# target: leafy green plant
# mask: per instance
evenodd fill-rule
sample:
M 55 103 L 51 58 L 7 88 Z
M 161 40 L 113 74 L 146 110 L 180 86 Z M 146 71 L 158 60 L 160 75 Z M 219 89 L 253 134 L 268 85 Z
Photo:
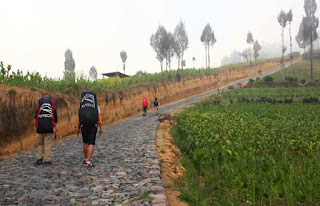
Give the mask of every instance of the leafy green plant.
M 273 82 L 273 77 L 270 75 L 268 75 L 264 77 L 263 79 L 266 83 L 270 83 Z
M 320 114 L 320 104 L 300 104 L 304 98 L 320 95 L 319 88 L 302 88 L 261 88 L 239 89 L 218 96 L 222 102 L 230 102 L 230 98 L 244 100 L 239 102 L 233 100 L 233 104 L 226 109 L 214 103 L 214 98 L 186 109 L 175 117 L 178 123 L 172 130 L 175 142 L 183 153 L 184 163 L 186 170 L 180 189 L 181 193 L 180 198 L 186 201 L 191 205 L 236 205 L 240 203 L 256 205 L 294 205 L 302 203 L 306 205 L 320 205 L 320 176 L 319 172 L 320 158 L 320 123 L 317 118 Z
M 145 191 L 140 195 L 139 199 L 143 199 L 147 198 L 150 192 L 149 191 Z

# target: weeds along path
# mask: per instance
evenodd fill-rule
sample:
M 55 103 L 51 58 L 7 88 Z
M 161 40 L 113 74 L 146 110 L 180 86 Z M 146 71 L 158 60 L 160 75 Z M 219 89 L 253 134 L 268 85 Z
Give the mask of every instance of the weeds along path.
M 154 111 L 149 111 L 145 118 L 141 114 L 133 116 L 127 119 L 104 128 L 102 137 L 97 137 L 95 149 L 93 157 L 94 168 L 87 168 L 82 165 L 83 156 L 82 151 L 82 138 L 73 136 L 55 142 L 52 153 L 52 160 L 53 164 L 51 166 L 35 165 L 37 153 L 37 149 L 32 149 L 18 153 L 13 157 L 6 158 L 0 160 L 0 205 L 118 205 L 166 205 L 166 201 L 164 193 L 164 188 L 160 178 L 160 170 L 155 147 L 155 142 L 156 128 L 158 124 L 157 116 L 154 115 Z M 168 113 L 175 109 L 181 108 L 198 101 L 209 95 L 217 94 L 217 90 L 211 91 L 188 98 L 182 100 L 160 108 L 160 113 Z M 233 85 L 247 81 L 249 78 L 233 83 Z M 276 67 L 268 71 L 273 72 L 281 67 Z M 219 89 L 226 89 L 229 85 L 224 87 Z

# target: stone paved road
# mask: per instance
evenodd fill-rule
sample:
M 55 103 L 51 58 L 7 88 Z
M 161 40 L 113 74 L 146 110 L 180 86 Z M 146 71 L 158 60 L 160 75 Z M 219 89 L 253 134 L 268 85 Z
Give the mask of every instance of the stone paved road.
M 8 158 L 0 160 L 0 205 L 153 205 L 157 206 L 166 205 L 163 186 L 160 177 L 160 170 L 155 147 L 155 139 L 156 129 L 158 122 L 152 111 L 149 111 L 146 117 L 139 114 L 104 128 L 102 136 L 97 138 L 96 145 L 93 157 L 93 161 L 96 167 L 92 168 L 85 168 L 82 164 L 82 138 L 73 136 L 67 138 L 56 142 L 53 148 L 52 157 L 53 164 L 51 166 L 35 165 L 37 149 L 32 149 L 19 153 L 14 157 Z M 198 101 L 209 95 L 216 94 L 218 90 L 215 90 L 182 100 L 160 108 L 160 113 L 168 113 L 174 109 L 181 108 Z M 240 82 L 248 81 L 249 77 L 247 79 L 233 83 L 235 85 Z M 142 198 L 148 194 L 148 198 Z M 226 89 L 227 86 L 219 89 Z

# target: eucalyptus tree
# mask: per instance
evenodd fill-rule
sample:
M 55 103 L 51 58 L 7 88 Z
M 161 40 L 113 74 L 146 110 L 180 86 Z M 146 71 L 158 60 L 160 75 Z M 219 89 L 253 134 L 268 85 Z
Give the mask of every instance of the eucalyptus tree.
M 167 47 L 166 56 L 166 65 L 169 66 L 169 71 L 171 68 L 171 61 L 174 56 L 175 53 L 174 50 L 176 44 L 175 39 L 172 33 L 170 32 L 167 33 L 166 41 L 168 41 L 168 43 L 166 44 L 168 48 Z
M 249 31 L 247 35 L 246 43 L 247 42 L 249 46 L 249 53 L 250 65 L 252 63 L 251 58 L 251 48 L 250 47 L 251 45 L 254 41 L 252 33 Z
M 315 16 L 315 13 L 317 9 L 317 5 L 315 0 L 305 0 L 304 8 L 306 15 L 304 18 L 306 22 L 305 23 L 306 27 L 304 29 L 307 31 L 303 32 L 305 36 L 305 43 L 310 46 L 310 63 L 311 79 L 313 82 L 313 41 L 315 41 L 318 37 L 317 29 L 319 25 L 319 21 L 318 17 Z
M 281 61 L 282 67 L 284 67 L 284 54 L 286 50 L 286 46 L 284 44 L 284 30 L 287 24 L 287 14 L 282 10 L 281 10 L 279 15 L 278 16 L 278 21 L 282 28 L 282 35 L 281 33 L 282 39 L 282 49 L 281 47 L 282 52 L 282 56 Z
M 64 77 L 65 79 L 75 81 L 75 60 L 73 58 L 72 51 L 69 49 L 68 48 L 65 52 L 65 59 L 64 66 L 65 64 Z
M 257 59 L 259 56 L 260 55 L 259 52 L 261 50 L 261 46 L 257 40 L 256 40 L 253 45 L 254 55 L 255 60 L 257 60 Z
M 184 58 L 184 54 L 185 52 L 188 48 L 188 42 L 189 42 L 187 33 L 185 28 L 185 24 L 184 24 L 181 19 L 180 21 L 176 27 L 173 34 L 175 43 L 174 46 L 174 51 L 176 56 L 178 60 L 178 70 L 180 67 L 180 60 L 181 62 Z M 183 67 L 182 68 L 183 70 Z
M 292 53 L 292 42 L 291 29 L 291 25 L 293 18 L 292 10 L 290 9 L 288 13 L 287 14 L 287 20 L 289 24 L 289 30 L 290 46 L 290 53 L 291 67 L 292 65 L 293 56 Z
M 208 23 L 203 30 L 202 34 L 200 38 L 201 42 L 205 45 L 206 53 L 206 61 L 208 61 L 208 65 L 209 73 L 210 75 L 210 46 L 213 47 L 213 46 L 216 42 L 216 40 L 214 32 L 211 27 L 209 23 Z
M 244 49 L 246 50 L 242 50 L 244 51 L 240 53 L 240 56 L 246 59 L 247 63 L 249 60 L 249 50 L 248 49 Z
M 123 64 L 123 69 L 125 75 L 125 63 L 126 61 L 128 56 L 127 55 L 126 50 L 125 52 L 124 50 L 120 52 L 120 56 L 122 60 Z
M 95 67 L 96 66 L 92 66 L 89 71 L 89 77 L 92 81 L 96 81 L 97 79 L 97 71 Z
M 300 24 L 299 31 L 296 37 L 295 38 L 297 43 L 299 47 L 304 49 L 304 53 L 307 45 L 306 44 L 307 32 L 308 32 L 307 28 L 307 24 L 306 17 L 303 17 L 301 22 Z
M 194 65 L 193 68 L 195 68 L 195 64 L 196 58 L 194 56 L 192 59 Z
M 151 47 L 155 50 L 156 54 L 156 58 L 159 60 L 161 67 L 161 74 L 163 74 L 163 61 L 166 57 L 168 48 L 167 34 L 168 36 L 166 29 L 161 25 L 160 24 L 155 34 L 152 34 L 150 38 L 150 43 Z M 162 78 L 162 75 L 161 76 Z

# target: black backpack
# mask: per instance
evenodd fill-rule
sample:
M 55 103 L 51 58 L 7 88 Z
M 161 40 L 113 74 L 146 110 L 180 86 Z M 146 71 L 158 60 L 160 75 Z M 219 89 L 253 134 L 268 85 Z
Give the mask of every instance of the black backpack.
M 155 100 L 154 102 L 154 106 L 159 106 L 159 104 L 158 100 Z
M 83 91 L 81 94 L 81 98 L 79 112 L 79 120 L 81 125 L 88 126 L 93 126 L 97 124 L 98 120 L 98 115 L 97 100 L 96 95 L 94 92 L 90 91 Z
M 37 112 L 36 119 L 36 127 L 38 132 L 41 133 L 51 133 L 55 125 L 54 106 L 54 101 L 49 97 L 45 97 L 47 98 L 43 98 L 39 99 Z

